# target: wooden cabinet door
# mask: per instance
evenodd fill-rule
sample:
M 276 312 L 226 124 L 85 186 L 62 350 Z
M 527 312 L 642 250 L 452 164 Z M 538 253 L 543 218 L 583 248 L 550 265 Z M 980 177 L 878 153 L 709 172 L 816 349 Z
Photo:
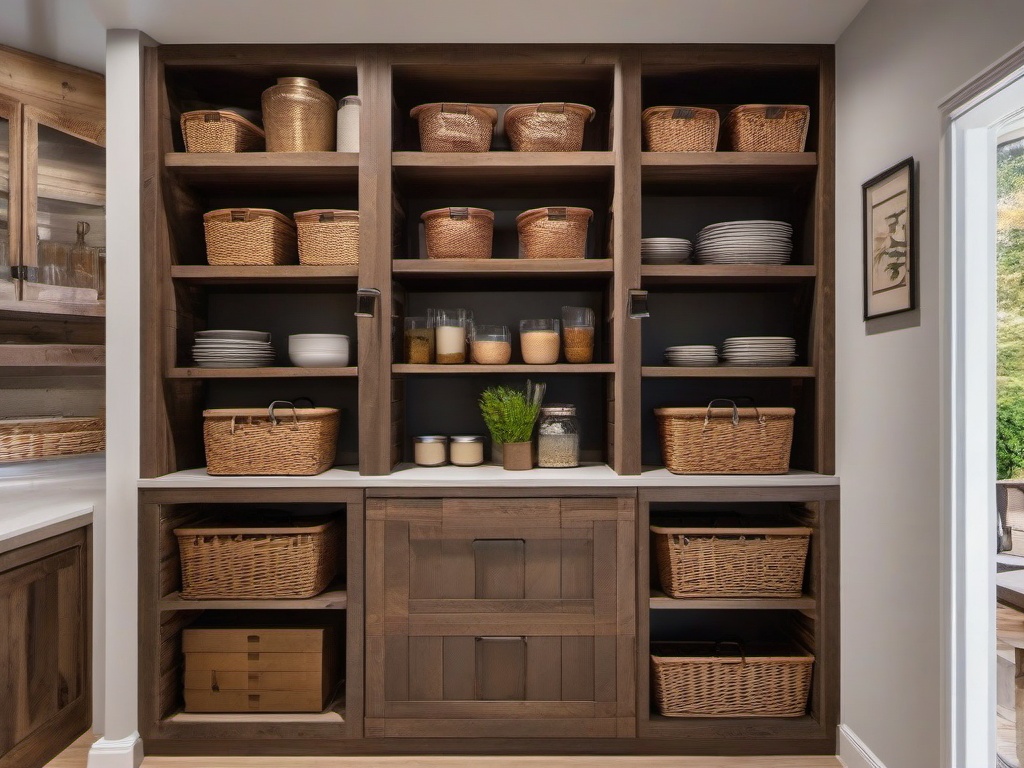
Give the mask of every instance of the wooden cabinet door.
M 0 555 L 0 701 L 0 765 L 4 768 L 43 764 L 87 728 L 90 720 L 89 641 L 90 612 L 87 537 L 85 531 L 77 531 Z
M 633 735 L 633 688 L 629 665 L 633 664 L 635 625 L 632 555 L 635 535 L 633 499 L 524 499 L 454 499 L 368 500 L 367 655 L 367 736 L 542 737 L 608 737 Z

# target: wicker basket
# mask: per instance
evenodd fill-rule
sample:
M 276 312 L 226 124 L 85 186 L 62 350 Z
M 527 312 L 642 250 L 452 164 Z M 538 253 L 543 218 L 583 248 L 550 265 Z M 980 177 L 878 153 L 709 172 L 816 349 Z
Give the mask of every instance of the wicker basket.
M 487 152 L 490 148 L 497 113 L 495 109 L 478 105 L 457 103 L 432 103 L 417 106 L 411 110 L 410 117 L 418 120 L 421 150 L 425 152 Z
M 337 105 L 333 97 L 320 89 L 316 80 L 299 77 L 278 78 L 277 84 L 265 90 L 261 98 L 267 150 L 271 152 L 303 152 L 334 151 L 336 144 Z
M 243 208 L 239 209 L 218 209 L 204 214 L 204 225 L 208 263 L 217 266 L 268 266 L 296 263 L 296 235 L 294 222 L 279 212 L 267 209 Z
M 479 208 L 456 208 L 432 209 L 423 213 L 421 217 L 424 222 L 427 258 L 432 259 L 481 259 L 490 258 L 492 254 L 494 215 L 491 211 Z
M 262 151 L 265 145 L 265 135 L 263 130 L 245 118 L 233 112 L 222 110 L 199 110 L 182 113 L 180 123 L 186 152 L 205 153 Z
M 204 438 L 208 475 L 317 475 L 329 469 L 334 463 L 340 418 L 339 410 L 331 408 L 295 408 L 291 403 L 276 401 L 267 409 L 217 409 L 204 411 Z M 283 412 L 274 409 L 285 405 Z
M 514 151 L 554 152 L 571 151 L 580 151 L 583 143 L 585 125 L 595 116 L 595 110 L 587 105 L 569 103 L 540 103 L 515 105 L 508 108 L 504 117 L 504 129 Z
M 290 521 L 283 525 L 210 525 L 202 524 L 175 529 L 180 555 L 182 586 L 180 596 L 184 599 L 303 599 L 315 596 L 324 590 L 338 573 L 340 565 L 340 528 L 334 521 L 313 525 Z
M 803 527 L 666 527 L 652 525 L 650 529 L 655 535 L 656 557 L 662 590 L 672 598 L 792 598 L 801 597 L 811 529 Z
M 642 114 L 643 133 L 649 151 L 660 152 L 713 152 L 717 148 L 720 123 L 719 114 L 715 109 L 694 107 L 657 106 L 646 109 Z
M 22 419 L 0 419 L 0 463 L 24 461 L 62 456 L 100 452 L 105 449 L 105 421 L 101 418 L 78 418 L 45 417 Z
M 725 124 L 732 151 L 744 152 L 803 152 L 809 125 L 809 107 L 801 105 L 743 105 L 735 108 L 728 114 Z
M 350 266 L 357 265 L 359 261 L 359 212 L 352 210 L 315 209 L 295 213 L 294 218 L 296 223 L 299 263 L 305 265 L 319 265 L 326 266 L 343 265 Z
M 519 258 L 534 259 L 585 259 L 589 223 L 593 215 L 593 210 L 579 207 L 549 207 L 528 210 L 520 214 L 516 220 L 519 235 L 520 249 Z
M 655 408 L 662 446 L 663 459 L 667 469 L 674 474 L 784 474 L 788 472 L 795 411 L 791 408 L 738 408 L 731 400 L 715 400 L 706 408 Z M 714 403 L 729 402 L 730 408 L 716 408 Z
M 652 643 L 651 656 L 654 697 L 661 715 L 669 717 L 731 717 L 742 718 L 765 717 L 797 717 L 806 714 L 814 661 L 814 657 L 798 647 L 788 644 L 751 644 L 696 642 Z

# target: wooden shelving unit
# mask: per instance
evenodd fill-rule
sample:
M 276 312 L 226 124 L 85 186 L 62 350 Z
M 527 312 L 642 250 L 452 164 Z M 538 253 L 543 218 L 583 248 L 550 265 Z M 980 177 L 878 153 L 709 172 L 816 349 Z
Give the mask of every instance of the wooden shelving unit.
M 532 375 L 549 374 L 611 374 L 616 371 L 613 363 L 572 364 L 536 365 L 513 363 L 502 365 L 462 364 L 433 364 L 427 365 L 405 364 L 396 364 L 391 367 L 395 374 L 418 374 L 441 375 L 470 374 L 528 374 Z
M 325 368 L 281 367 L 246 368 L 209 368 L 188 367 L 184 368 L 173 368 L 168 371 L 167 377 L 173 379 L 280 379 L 354 377 L 358 376 L 358 369 L 354 367 Z
M 161 612 L 215 610 L 346 610 L 348 606 L 348 595 L 344 587 L 330 587 L 317 596 L 306 599 L 244 600 L 205 600 L 183 599 L 178 592 L 173 592 L 160 599 L 158 606 Z
M 235 267 L 224 267 L 205 265 L 172 265 L 170 273 L 174 280 L 196 285 L 223 285 L 300 286 L 333 284 L 346 285 L 353 285 L 357 282 L 359 274 L 358 267 L 332 266 L 293 266 L 289 265 L 270 267 L 255 266 Z

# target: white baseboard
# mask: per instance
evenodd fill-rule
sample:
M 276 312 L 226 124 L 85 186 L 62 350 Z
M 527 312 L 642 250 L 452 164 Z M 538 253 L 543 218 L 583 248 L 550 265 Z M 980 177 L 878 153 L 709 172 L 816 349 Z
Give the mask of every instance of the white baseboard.
M 846 768 L 886 768 L 882 762 L 847 725 L 840 725 L 838 729 L 839 757 Z
M 87 768 L 139 768 L 143 759 L 143 744 L 139 734 L 135 732 L 123 739 L 111 740 L 102 737 L 91 746 L 88 756 Z

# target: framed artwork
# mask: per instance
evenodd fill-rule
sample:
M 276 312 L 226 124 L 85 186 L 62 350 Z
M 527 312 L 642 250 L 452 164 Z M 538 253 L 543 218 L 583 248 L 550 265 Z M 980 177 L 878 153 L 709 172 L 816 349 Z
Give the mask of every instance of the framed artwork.
M 879 174 L 863 185 L 864 249 L 864 319 L 868 320 L 911 310 L 916 308 L 917 256 L 914 158 L 908 158 Z

